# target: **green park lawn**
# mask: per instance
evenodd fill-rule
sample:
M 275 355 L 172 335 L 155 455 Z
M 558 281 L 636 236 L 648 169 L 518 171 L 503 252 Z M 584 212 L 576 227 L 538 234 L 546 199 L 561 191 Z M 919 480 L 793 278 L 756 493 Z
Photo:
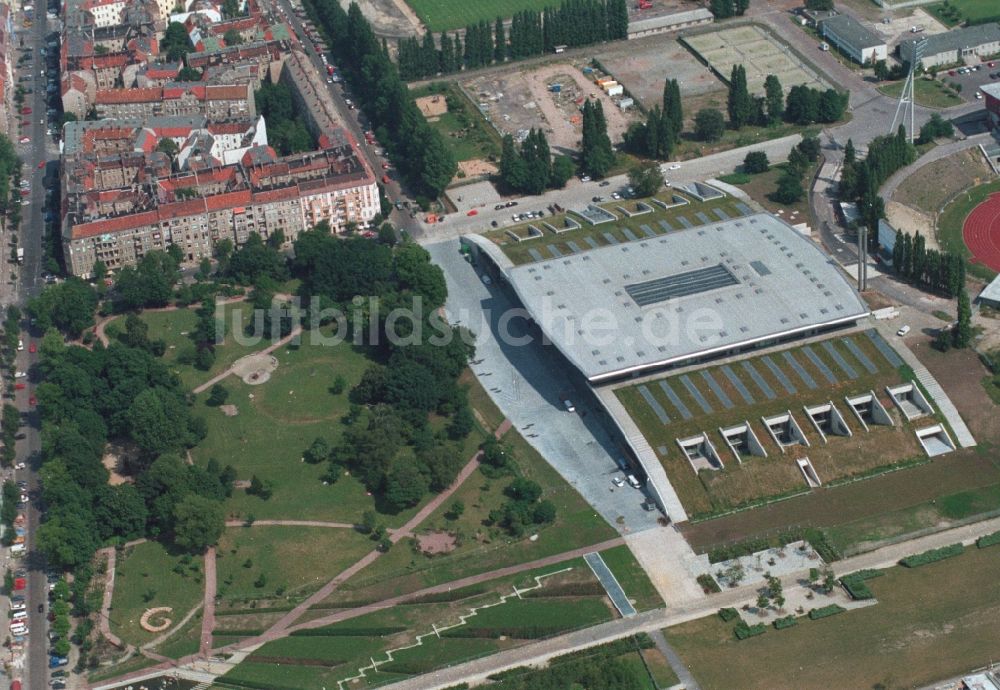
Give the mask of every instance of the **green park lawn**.
M 600 555 L 617 580 L 637 611 L 644 611 L 662 606 L 663 602 L 655 588 L 642 568 L 626 545 L 622 545 L 602 551 Z
M 169 606 L 174 610 L 167 615 L 175 625 L 195 606 L 201 601 L 203 590 L 203 560 L 199 557 L 189 557 L 186 564 L 183 556 L 172 554 L 159 542 L 145 542 L 126 550 L 125 556 L 119 556 L 116 568 L 114 593 L 110 616 L 111 630 L 127 643 L 137 645 L 145 644 L 162 634 L 145 632 L 138 622 L 147 608 Z
M 517 12 L 524 10 L 542 11 L 552 3 L 543 0 L 481 0 L 407 0 L 408 3 L 429 30 L 434 32 L 462 28 L 470 24 L 485 20 L 492 24 L 496 17 L 510 18 Z
M 947 108 L 962 104 L 963 100 L 941 81 L 936 79 L 922 79 L 915 80 L 914 95 L 919 105 L 934 108 Z M 898 81 L 879 87 L 879 91 L 893 98 L 898 98 L 901 94 L 904 82 Z
M 474 103 L 470 101 L 456 84 L 449 82 L 442 82 L 411 90 L 411 95 L 415 98 L 436 94 L 449 99 L 448 112 L 429 121 L 431 127 L 439 131 L 446 145 L 452 152 L 457 161 L 494 158 L 499 159 L 501 142 L 496 130 L 488 123 Z
M 802 619 L 796 627 L 780 631 L 769 628 L 765 634 L 736 642 L 732 624 L 726 624 L 714 615 L 667 629 L 666 635 L 704 690 L 738 688 L 826 688 L 921 687 L 985 665 L 997 656 L 995 626 L 1000 610 L 1000 590 L 996 587 L 995 574 L 1000 566 L 1000 548 L 972 549 L 960 556 L 915 569 L 891 568 L 881 577 L 868 582 L 879 602 L 875 605 L 818 621 Z
M 373 549 L 375 545 L 369 538 L 352 529 L 256 525 L 249 527 L 229 527 L 217 546 L 218 594 L 225 601 L 264 599 L 275 597 L 288 597 L 296 601 L 314 591 Z
M 502 491 L 514 477 L 489 478 L 477 469 L 453 496 L 427 518 L 418 533 L 441 531 L 450 532 L 458 537 L 457 548 L 449 553 L 429 556 L 416 549 L 412 540 L 404 540 L 333 594 L 327 602 L 394 596 L 491 570 L 534 560 L 614 538 L 615 532 L 586 502 L 523 438 L 514 428 L 504 438 L 520 474 L 539 483 L 543 488 L 543 497 L 556 505 L 557 515 L 554 523 L 531 530 L 520 540 L 483 524 L 490 511 L 498 507 L 506 500 Z M 455 500 L 460 500 L 466 508 L 458 519 L 451 519 L 447 514 Z M 475 405 L 475 392 L 469 396 Z
M 1000 9 L 994 0 L 949 0 L 949 2 L 934 4 L 928 8 L 934 16 L 950 27 L 966 21 L 970 24 L 982 24 L 988 19 L 1000 17 Z M 958 13 L 951 14 L 943 11 L 946 4 L 954 8 Z
M 202 621 L 202 613 L 200 612 L 188 621 L 184 626 L 155 648 L 156 653 L 175 659 L 199 652 Z

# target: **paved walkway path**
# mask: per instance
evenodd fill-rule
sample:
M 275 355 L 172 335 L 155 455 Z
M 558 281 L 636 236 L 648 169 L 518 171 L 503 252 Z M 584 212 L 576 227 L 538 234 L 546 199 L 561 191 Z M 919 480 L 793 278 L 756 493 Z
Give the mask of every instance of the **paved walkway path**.
M 302 330 L 302 326 L 296 326 L 287 336 L 273 343 L 265 349 L 249 354 L 251 355 L 267 355 L 286 344 L 301 334 Z M 235 364 L 222 372 L 211 379 L 195 388 L 192 392 L 197 395 L 224 379 L 234 372 Z
M 650 633 L 712 614 L 720 608 L 730 606 L 738 607 L 757 598 L 758 583 L 724 591 L 701 600 L 686 602 L 670 608 L 648 611 L 626 619 L 620 619 L 538 642 L 390 685 L 393 690 L 437 690 L 465 682 L 472 683 L 484 680 L 491 674 L 519 666 L 544 664 L 553 657 L 603 644 L 640 632 Z M 974 543 L 976 538 L 1000 530 L 1000 517 L 886 547 L 832 564 L 833 571 L 839 576 L 867 568 L 884 568 L 894 566 L 902 557 L 961 541 L 967 545 Z M 781 580 L 786 591 L 801 589 L 800 580 L 808 574 L 804 571 L 783 576 Z
M 955 441 L 962 447 L 973 447 L 977 444 L 972 434 L 947 394 L 933 376 L 910 349 L 904 343 L 900 343 L 895 349 L 906 363 L 914 372 L 917 379 L 929 393 L 954 432 L 956 437 Z M 882 324 L 881 329 L 889 342 L 894 327 Z
M 302 527 L 314 527 L 344 529 L 356 529 L 357 525 L 349 523 L 345 523 L 305 520 L 255 520 L 249 526 L 245 520 L 230 520 L 225 523 L 227 527 L 279 526 Z
M 688 668 L 672 646 L 667 641 L 665 636 L 662 631 L 658 629 L 649 633 L 657 648 L 664 656 L 683 687 L 687 690 L 702 690 Z
M 142 651 L 152 650 L 171 636 L 190 621 L 203 607 L 203 603 L 198 603 L 178 622 L 174 624 L 166 631 L 149 642 L 142 645 Z
M 206 657 L 211 650 L 212 636 L 215 620 L 215 602 L 217 591 L 216 547 L 212 546 L 206 552 L 204 558 L 204 565 L 205 583 L 203 601 L 203 607 L 204 611 L 201 630 L 199 652 Z
M 107 559 L 107 564 L 99 627 L 101 633 L 113 646 L 126 650 L 126 646 L 120 638 L 111 632 L 110 625 L 110 612 L 112 604 L 115 581 L 116 563 L 116 550 L 112 547 L 107 547 L 97 552 L 105 555 Z
M 95 327 L 95 334 L 99 341 L 105 346 L 109 345 L 110 340 L 107 336 L 105 331 L 107 324 L 126 315 L 121 314 L 112 314 L 99 320 Z M 201 305 L 198 302 L 184 307 L 173 305 L 163 307 L 142 309 L 142 313 L 166 312 L 175 311 L 179 309 L 195 308 Z M 245 301 L 245 295 L 240 295 L 216 301 L 215 305 L 223 305 Z

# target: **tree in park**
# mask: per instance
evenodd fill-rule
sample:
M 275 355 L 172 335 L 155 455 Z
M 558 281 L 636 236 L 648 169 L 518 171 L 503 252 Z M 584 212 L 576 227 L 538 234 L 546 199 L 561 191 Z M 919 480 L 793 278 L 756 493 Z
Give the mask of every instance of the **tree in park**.
M 222 12 L 223 16 L 229 19 L 236 17 L 240 15 L 240 4 L 239 0 L 224 0 L 222 7 Z
M 224 33 L 223 38 L 226 46 L 238 46 L 244 42 L 241 34 L 235 29 L 229 29 Z
M 195 494 L 188 494 L 174 506 L 174 543 L 192 553 L 203 553 L 208 547 L 217 543 L 224 529 L 224 510 L 221 503 Z
M 98 301 L 98 296 L 93 287 L 75 277 L 71 277 L 64 282 L 46 287 L 39 296 L 31 299 L 27 309 L 30 316 L 35 319 L 37 326 L 44 331 L 54 327 L 71 338 L 79 337 L 84 330 L 94 325 L 94 314 Z
M 507 49 L 504 26 L 502 17 L 498 16 L 495 21 L 494 32 L 494 51 L 493 58 L 495 62 L 502 62 L 506 59 Z
M 328 441 L 321 437 L 317 437 L 303 454 L 303 459 L 310 464 L 317 464 L 328 460 L 330 456 L 332 449 Z
M 126 414 L 132 437 L 142 450 L 156 454 L 179 449 L 184 446 L 189 437 L 187 425 L 188 412 L 182 399 L 175 393 L 162 388 L 148 388 L 138 394 L 128 408 Z
M 386 479 L 385 498 L 394 509 L 400 510 L 416 505 L 428 490 L 428 482 L 412 462 L 400 461 L 391 470 Z
M 966 348 L 972 343 L 971 307 L 968 293 L 963 286 L 958 292 L 957 303 L 957 322 L 953 332 L 953 342 L 956 348 Z
M 673 134 L 673 140 L 676 141 L 682 131 L 683 123 L 683 110 L 679 85 L 677 79 L 671 79 L 665 82 L 662 100 L 662 111 L 664 120 L 669 123 Z
M 583 170 L 594 177 L 603 177 L 614 163 L 614 152 L 607 131 L 607 125 L 601 101 L 584 100 L 582 119 L 582 139 L 581 154 Z
M 214 384 L 210 390 L 210 394 L 205 403 L 210 406 L 217 407 L 223 405 L 228 398 L 229 392 L 222 384 Z
M 904 235 L 902 230 L 897 230 L 895 240 L 892 251 L 892 264 L 894 269 L 898 274 L 902 275 L 902 268 L 904 264 L 903 255 Z
M 764 85 L 765 93 L 765 107 L 768 124 L 774 125 L 782 121 L 784 114 L 784 93 L 783 88 L 777 76 L 771 74 L 766 77 Z
M 753 115 L 753 100 L 749 93 L 745 67 L 741 64 L 734 65 L 731 71 L 727 103 L 727 109 L 730 125 L 734 129 L 738 130 L 750 123 Z
M 890 72 L 886 60 L 876 60 L 873 65 L 874 78 L 879 81 L 884 81 L 888 79 Z
M 558 155 L 553 160 L 550 181 L 550 187 L 557 189 L 563 188 L 576 172 L 576 166 L 571 157 L 564 155 Z
M 812 11 L 828 11 L 833 10 L 834 6 L 833 0 L 805 0 L 805 8 Z
M 188 52 L 193 49 L 188 33 L 184 25 L 178 22 L 170 22 L 167 27 L 163 39 L 160 43 L 160 49 L 161 55 L 165 54 L 169 62 L 175 63 L 183 59 Z
M 725 120 L 723 115 L 719 110 L 711 108 L 706 108 L 699 111 L 695 117 L 695 135 L 700 141 L 711 142 L 718 141 L 724 133 L 725 129 Z
M 634 188 L 636 196 L 641 197 L 650 197 L 657 193 L 662 187 L 664 183 L 664 178 L 659 164 L 653 163 L 647 163 L 632 167 L 628 172 L 629 185 Z
M 787 205 L 793 204 L 801 200 L 805 194 L 800 175 L 790 168 L 788 168 L 780 176 L 777 183 L 777 189 L 773 194 L 773 198 L 776 202 Z
M 751 151 L 745 157 L 743 163 L 743 171 L 750 174 L 757 174 L 769 171 L 769 161 L 766 152 L 762 151 Z

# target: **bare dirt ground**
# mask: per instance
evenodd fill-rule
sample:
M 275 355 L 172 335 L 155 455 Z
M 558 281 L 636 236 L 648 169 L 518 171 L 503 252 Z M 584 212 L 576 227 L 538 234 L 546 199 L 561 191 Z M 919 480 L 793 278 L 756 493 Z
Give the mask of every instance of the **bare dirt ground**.
M 936 214 L 947 201 L 958 192 L 967 189 L 993 177 L 992 173 L 978 148 L 971 148 L 925 165 L 907 178 L 892 195 L 892 201 L 911 207 L 925 214 Z
M 234 405 L 230 404 L 226 404 L 219 407 L 220 411 L 227 417 L 233 417 L 238 415 L 238 408 Z
M 601 101 L 608 124 L 608 132 L 613 141 L 620 140 L 634 116 L 622 112 L 608 96 L 580 70 L 581 66 L 567 63 L 553 63 L 528 72 L 494 73 L 464 81 L 463 86 L 491 122 L 503 133 L 508 133 L 520 140 L 531 127 L 540 128 L 546 133 L 551 149 L 561 153 L 576 151 L 581 134 L 581 119 L 579 107 L 585 97 Z M 555 82 L 563 85 L 560 93 L 549 92 L 549 86 Z
M 130 458 L 138 457 L 138 449 L 133 446 L 124 444 L 119 442 L 114 443 L 109 443 L 102 458 L 102 463 L 109 472 L 109 484 L 116 485 L 133 482 L 132 478 L 127 476 L 122 473 L 123 465 Z
M 376 35 L 388 37 L 404 37 L 424 34 L 424 27 L 417 16 L 404 0 L 357 0 L 360 9 L 365 17 L 371 24 Z
M 456 538 L 453 534 L 446 532 L 433 532 L 419 535 L 418 534 L 417 539 L 420 550 L 425 554 L 430 555 L 448 553 L 456 548 Z
M 998 410 L 986 393 L 981 383 L 982 378 L 990 373 L 972 350 L 953 350 L 943 354 L 930 347 L 930 337 L 921 342 L 910 345 L 911 349 L 934 376 L 943 387 L 976 438 L 978 442 L 1000 440 L 1000 426 L 996 423 Z
M 886 213 L 888 222 L 895 228 L 899 229 L 906 233 L 913 234 L 918 231 L 927 239 L 927 248 L 940 249 L 934 233 L 935 221 L 930 215 L 896 201 L 889 201 L 886 205 Z
M 494 174 L 498 172 L 498 167 L 494 164 L 488 161 L 481 159 L 475 159 L 471 160 L 458 162 L 459 171 L 463 173 L 468 178 Z
M 430 95 L 415 99 L 415 103 L 425 118 L 438 117 L 448 112 L 446 100 L 443 96 L 437 95 Z
M 906 16 L 901 16 L 894 14 L 892 20 L 888 23 L 878 21 L 874 23 L 874 30 L 886 39 L 887 44 L 893 46 L 906 39 L 942 33 L 949 29 L 922 8 L 916 8 Z M 915 26 L 922 27 L 923 31 L 913 34 L 910 29 Z
M 628 89 L 629 93 L 646 107 L 650 108 L 661 101 L 664 84 L 668 77 L 678 80 L 682 96 L 687 97 L 717 91 L 724 91 L 725 87 L 706 66 L 697 61 L 692 54 L 675 40 L 664 38 L 662 42 L 637 46 L 632 41 L 614 47 L 596 57 L 606 70 Z
M 270 354 L 256 353 L 241 358 L 232 365 L 232 372 L 242 379 L 247 385 L 257 385 L 262 384 L 269 380 L 271 373 L 279 366 L 276 358 Z

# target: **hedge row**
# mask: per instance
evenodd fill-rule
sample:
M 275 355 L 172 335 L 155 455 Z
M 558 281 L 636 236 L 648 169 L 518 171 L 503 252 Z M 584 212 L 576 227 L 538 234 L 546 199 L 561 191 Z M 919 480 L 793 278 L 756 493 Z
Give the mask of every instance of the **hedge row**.
M 838 549 L 828 541 L 825 531 L 818 529 L 811 528 L 789 530 L 768 538 L 761 537 L 748 539 L 743 541 L 712 549 L 708 553 L 710 563 L 713 564 L 777 547 L 783 547 L 795 541 L 804 540 L 808 542 L 824 561 L 828 563 L 839 560 L 843 557 Z
M 244 608 L 227 609 L 219 610 L 215 612 L 216 617 L 232 616 L 261 613 L 287 612 L 295 609 L 291 604 L 286 606 L 266 607 L 258 607 L 250 609 Z
M 549 586 L 521 594 L 521 598 L 541 598 L 604 595 L 605 591 L 602 585 L 597 581 L 583 582 L 567 583 Z
M 726 608 L 722 608 L 717 612 L 722 621 L 729 622 L 739 618 L 740 614 L 735 608 L 728 607 Z
M 884 572 L 880 570 L 866 569 L 851 574 L 843 577 L 840 581 L 853 599 L 858 600 L 874 599 L 874 594 L 865 583 L 865 580 L 871 579 L 882 576 Z
M 977 540 L 976 544 L 978 548 L 985 548 L 991 546 L 1000 544 L 1000 532 L 997 532 L 981 537 Z
M 960 543 L 956 543 L 945 547 L 929 550 L 922 553 L 903 558 L 899 563 L 905 567 L 913 568 L 936 562 L 962 554 L 964 551 L 964 546 Z
M 456 601 L 466 598 L 486 593 L 489 589 L 484 585 L 472 585 L 470 586 L 452 590 L 426 594 L 409 600 L 406 604 L 440 603 Z
M 542 625 L 520 626 L 474 627 L 467 625 L 440 633 L 440 637 L 455 638 L 477 638 L 496 639 L 502 636 L 514 639 L 540 639 L 553 636 L 567 631 L 566 626 L 546 626 Z
M 772 623 L 775 629 L 780 630 L 788 628 L 797 625 L 797 619 L 794 615 L 790 615 L 785 617 L 777 619 Z
M 812 620 L 817 620 L 838 614 L 846 611 L 846 609 L 836 604 L 833 604 L 819 608 L 811 609 L 808 614 L 808 617 Z
M 702 588 L 705 593 L 719 593 L 721 589 L 718 583 L 712 575 L 707 573 L 703 573 L 696 578 L 697 582 Z
M 347 636 L 370 637 L 377 637 L 389 635 L 405 631 L 408 627 L 402 626 L 362 627 L 325 627 L 296 630 L 289 634 L 292 636 L 307 636 L 328 637 Z
M 234 636 L 248 636 L 248 637 L 260 635 L 264 633 L 264 629 L 260 628 L 238 629 L 228 629 L 216 628 L 212 631 L 214 635 Z
M 734 627 L 734 634 L 738 640 L 742 640 L 762 634 L 767 630 L 765 623 L 759 623 L 751 626 L 742 621 Z

